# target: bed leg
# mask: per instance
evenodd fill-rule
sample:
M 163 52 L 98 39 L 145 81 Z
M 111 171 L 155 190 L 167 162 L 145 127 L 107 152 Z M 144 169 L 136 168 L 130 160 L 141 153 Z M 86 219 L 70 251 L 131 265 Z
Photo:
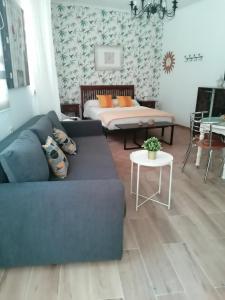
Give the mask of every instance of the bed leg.
M 108 132 L 107 128 L 103 127 L 103 132 L 106 138 L 108 137 Z

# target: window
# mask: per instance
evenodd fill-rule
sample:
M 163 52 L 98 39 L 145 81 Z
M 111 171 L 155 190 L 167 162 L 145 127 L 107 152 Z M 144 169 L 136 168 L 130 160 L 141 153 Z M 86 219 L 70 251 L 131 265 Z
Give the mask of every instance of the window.
M 2 42 L 1 37 L 1 33 L 0 36 L 0 110 L 2 110 L 8 107 L 9 107 L 8 92 L 7 84 L 6 79 L 5 68 L 3 54 Z

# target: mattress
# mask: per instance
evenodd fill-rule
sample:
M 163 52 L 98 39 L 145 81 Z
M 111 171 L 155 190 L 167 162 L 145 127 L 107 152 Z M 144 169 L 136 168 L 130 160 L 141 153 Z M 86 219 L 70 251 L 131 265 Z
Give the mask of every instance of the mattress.
M 172 116 L 167 116 L 159 117 L 155 116 L 149 117 L 131 117 L 112 121 L 109 125 L 105 124 L 104 123 L 101 118 L 101 114 L 104 112 L 110 112 L 108 111 L 118 112 L 126 110 L 129 111 L 140 109 L 141 110 L 146 109 L 146 107 L 140 106 L 134 106 L 132 107 L 128 107 L 124 108 L 118 107 L 108 108 L 92 107 L 88 107 L 84 109 L 84 116 L 85 118 L 89 118 L 94 120 L 98 120 L 102 121 L 102 125 L 110 130 L 113 130 L 118 129 L 117 124 L 127 124 L 145 122 L 156 122 L 165 121 L 170 122 L 174 121 Z

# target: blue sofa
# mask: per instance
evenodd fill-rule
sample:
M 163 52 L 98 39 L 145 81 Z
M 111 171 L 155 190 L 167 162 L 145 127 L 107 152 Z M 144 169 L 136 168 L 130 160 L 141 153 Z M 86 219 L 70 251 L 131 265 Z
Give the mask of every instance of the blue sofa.
M 118 178 L 111 154 L 102 131 L 101 123 L 97 121 L 78 121 L 74 122 L 65 122 L 61 123 L 70 137 L 77 141 L 78 149 L 78 154 L 74 156 L 68 156 L 69 164 L 69 171 L 67 179 L 59 180 L 51 178 L 47 181 L 16 183 L 10 183 L 1 165 L 0 166 L 0 267 L 6 267 L 32 265 L 59 264 L 70 262 L 93 261 L 120 259 L 122 255 L 123 225 L 124 210 L 125 206 L 123 186 Z M 0 152 L 10 145 L 19 135 L 23 130 L 35 128 L 36 124 L 42 125 L 43 116 L 36 116 L 29 121 L 16 131 L 0 142 Z

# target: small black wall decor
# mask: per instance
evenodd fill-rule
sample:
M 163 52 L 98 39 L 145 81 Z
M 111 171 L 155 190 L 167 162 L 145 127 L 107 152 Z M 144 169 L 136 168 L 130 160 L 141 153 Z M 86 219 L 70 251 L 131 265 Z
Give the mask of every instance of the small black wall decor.
M 166 74 L 167 72 L 167 74 L 171 72 L 174 67 L 175 63 L 175 56 L 172 51 L 170 51 L 166 53 L 163 59 L 163 69 Z
M 30 84 L 28 67 L 27 52 L 25 33 L 24 22 L 24 16 L 23 11 L 19 5 L 17 4 L 15 0 L 0 0 L 0 10 L 2 22 L 1 31 L 0 30 L 2 40 L 5 68 L 7 83 L 9 89 L 15 88 L 19 88 Z
M 203 55 L 199 53 L 197 54 L 192 54 L 186 55 L 184 56 L 185 62 L 198 62 L 203 60 Z

